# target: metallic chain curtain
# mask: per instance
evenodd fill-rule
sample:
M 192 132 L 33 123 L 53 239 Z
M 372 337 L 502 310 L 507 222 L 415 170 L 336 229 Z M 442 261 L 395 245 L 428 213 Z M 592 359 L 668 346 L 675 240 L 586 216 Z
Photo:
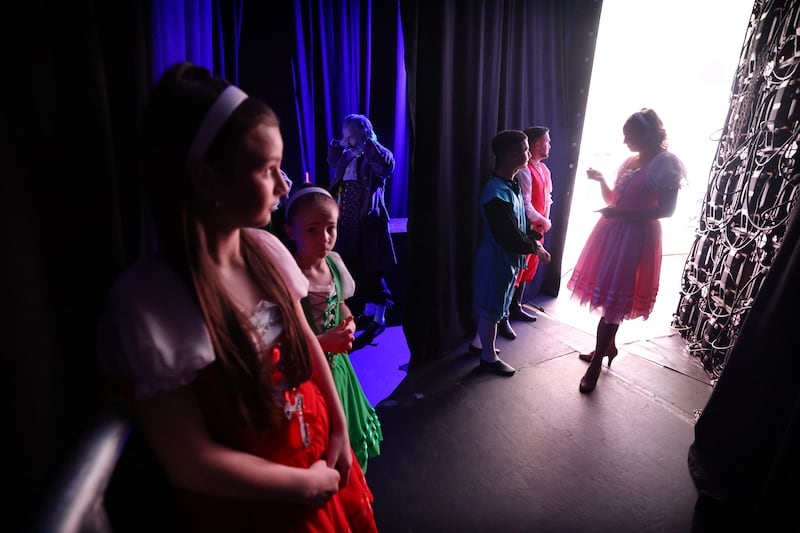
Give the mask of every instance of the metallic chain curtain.
M 690 352 L 699 358 L 708 372 L 717 377 L 723 369 L 729 352 L 782 243 L 789 217 L 796 204 L 800 182 L 798 144 L 800 137 L 800 89 L 798 82 L 800 59 L 800 36 L 796 33 L 800 22 L 800 3 L 790 1 L 756 0 L 732 89 L 730 110 L 717 151 L 695 241 L 688 255 L 683 274 L 681 294 L 673 325 L 689 343 Z

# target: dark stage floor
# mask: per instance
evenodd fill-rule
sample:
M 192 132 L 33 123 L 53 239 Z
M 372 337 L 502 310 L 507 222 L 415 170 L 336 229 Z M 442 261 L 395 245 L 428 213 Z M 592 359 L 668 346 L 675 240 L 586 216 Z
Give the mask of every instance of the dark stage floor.
M 370 461 L 366 476 L 375 495 L 375 512 L 381 532 L 495 531 L 574 532 L 689 532 L 697 495 L 686 462 L 696 414 L 705 404 L 711 391 L 711 380 L 686 350 L 684 340 L 669 326 L 678 294 L 672 289 L 686 256 L 665 256 L 662 275 L 669 277 L 650 320 L 624 323 L 617 338 L 620 352 L 610 371 L 605 366 L 596 391 L 588 396 L 578 393 L 578 383 L 587 366 L 576 355 L 592 348 L 597 317 L 564 296 L 555 299 L 535 298 L 531 303 L 543 306 L 536 323 L 514 323 L 518 339 L 497 341 L 503 358 L 519 370 L 513 378 L 502 378 L 476 372 L 477 358 L 466 353 L 467 338 L 462 349 L 408 376 L 400 368 L 410 357 L 399 325 L 378 336 L 375 344 L 354 352 L 351 358 L 368 397 L 377 407 L 385 435 L 381 456 Z

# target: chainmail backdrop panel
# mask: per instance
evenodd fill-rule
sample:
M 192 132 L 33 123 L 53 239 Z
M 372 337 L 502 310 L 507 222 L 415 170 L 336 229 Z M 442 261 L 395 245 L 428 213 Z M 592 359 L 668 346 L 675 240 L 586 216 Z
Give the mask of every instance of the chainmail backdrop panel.
M 726 358 L 755 299 L 783 238 L 788 219 L 797 202 L 800 173 L 798 147 L 798 120 L 800 116 L 800 29 L 800 2 L 755 0 L 754 6 L 732 89 L 730 109 L 712 168 L 695 241 L 688 255 L 683 274 L 680 298 L 673 325 L 688 342 L 690 352 L 701 360 L 706 370 L 717 378 L 725 365 Z

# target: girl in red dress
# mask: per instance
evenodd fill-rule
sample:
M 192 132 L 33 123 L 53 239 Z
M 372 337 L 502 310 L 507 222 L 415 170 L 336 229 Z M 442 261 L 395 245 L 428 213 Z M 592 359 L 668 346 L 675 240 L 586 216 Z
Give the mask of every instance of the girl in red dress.
M 200 67 L 185 63 L 170 67 L 152 93 L 143 118 L 143 168 L 159 244 L 155 257 L 143 259 L 126 270 L 111 290 L 108 309 L 100 328 L 101 354 L 109 373 L 130 383 L 131 405 L 136 421 L 176 489 L 179 512 L 188 531 L 375 531 L 371 492 L 350 448 L 345 417 L 324 355 L 304 316 L 299 300 L 307 294 L 308 282 L 283 244 L 263 229 L 287 187 L 280 170 L 283 143 L 276 114 L 268 107 Z

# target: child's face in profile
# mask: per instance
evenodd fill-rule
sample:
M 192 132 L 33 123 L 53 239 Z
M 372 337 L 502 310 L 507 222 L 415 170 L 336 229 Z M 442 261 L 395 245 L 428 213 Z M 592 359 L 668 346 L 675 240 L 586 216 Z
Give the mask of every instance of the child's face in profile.
M 264 124 L 257 124 L 244 135 L 241 145 L 237 151 L 232 176 L 221 176 L 216 185 L 216 199 L 219 203 L 217 210 L 218 217 L 224 217 L 225 223 L 231 227 L 262 227 L 268 224 L 281 196 L 288 192 L 288 185 L 280 168 L 283 154 L 283 141 L 278 127 Z
M 525 168 L 530 157 L 529 144 L 526 138 L 516 146 L 509 154 L 509 162 L 514 164 L 516 171 Z
M 337 229 L 339 210 L 336 203 L 333 199 L 327 198 L 302 205 L 293 215 L 293 220 L 290 226 L 290 237 L 295 241 L 297 248 L 297 253 L 309 258 L 318 259 L 323 258 L 332 251 L 337 239 Z
M 551 146 L 551 141 L 549 132 L 545 132 L 543 136 L 537 139 L 530 146 L 529 151 L 531 155 L 531 159 L 536 159 L 540 160 L 548 158 Z

